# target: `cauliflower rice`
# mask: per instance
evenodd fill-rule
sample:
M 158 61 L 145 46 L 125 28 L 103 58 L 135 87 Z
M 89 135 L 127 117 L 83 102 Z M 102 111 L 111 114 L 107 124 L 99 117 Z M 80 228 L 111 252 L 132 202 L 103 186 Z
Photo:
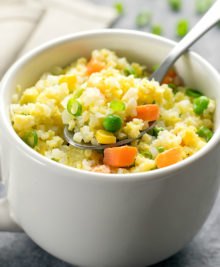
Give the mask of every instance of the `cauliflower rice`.
M 99 65 L 90 70 L 91 64 L 84 58 L 80 58 L 65 68 L 55 67 L 49 72 L 43 74 L 39 81 L 31 88 L 21 88 L 18 84 L 16 93 L 13 95 L 10 110 L 11 121 L 15 130 L 20 137 L 36 151 L 52 160 L 75 168 L 106 173 L 132 173 L 149 171 L 158 168 L 157 160 L 159 155 L 176 148 L 181 152 L 181 161 L 192 155 L 203 147 L 211 137 L 213 126 L 213 116 L 215 109 L 215 101 L 210 99 L 200 115 L 195 110 L 195 102 L 197 98 L 187 93 L 188 88 L 182 86 L 179 76 L 176 74 L 166 77 L 162 85 L 153 80 L 149 81 L 147 77 L 149 76 L 144 67 L 136 63 L 130 64 L 126 58 L 120 58 L 113 52 L 106 49 L 92 51 L 92 58 L 97 60 Z M 71 146 L 65 141 L 63 133 L 65 125 L 74 133 L 73 138 L 75 142 L 89 143 L 94 145 L 111 143 L 128 138 L 134 138 L 139 136 L 140 132 L 150 126 L 149 122 L 137 117 L 137 107 L 151 104 L 159 106 L 159 118 L 155 128 L 140 139 L 132 142 L 129 146 L 135 147 L 137 151 L 133 164 L 126 166 L 116 166 L 103 162 L 103 151 L 85 150 Z M 113 131 L 103 126 L 105 118 L 112 114 L 117 117 L 120 123 Z M 205 135 L 200 129 L 205 129 Z

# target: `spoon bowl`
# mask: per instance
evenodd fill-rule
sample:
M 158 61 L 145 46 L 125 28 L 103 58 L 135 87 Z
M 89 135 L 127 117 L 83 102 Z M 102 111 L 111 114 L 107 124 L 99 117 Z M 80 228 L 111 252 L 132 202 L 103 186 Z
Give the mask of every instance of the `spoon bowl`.
M 68 143 L 76 147 L 84 149 L 99 150 L 101 150 L 110 147 L 115 147 L 128 144 L 135 140 L 139 139 L 146 133 L 153 129 L 156 123 L 156 121 L 149 123 L 150 125 L 146 130 L 142 131 L 141 132 L 139 136 L 135 138 L 130 138 L 118 141 L 118 142 L 110 144 L 102 145 L 93 145 L 86 143 L 78 143 L 73 140 L 73 132 L 72 132 L 68 130 L 68 126 L 65 126 L 64 131 L 64 136 Z

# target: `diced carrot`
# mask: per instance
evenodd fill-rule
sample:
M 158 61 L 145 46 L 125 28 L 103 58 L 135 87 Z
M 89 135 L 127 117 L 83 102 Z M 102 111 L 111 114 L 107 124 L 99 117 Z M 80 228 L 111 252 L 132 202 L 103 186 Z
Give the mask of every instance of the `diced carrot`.
M 157 104 L 147 104 L 149 105 L 144 105 L 138 106 L 136 107 L 137 115 L 136 114 L 135 118 L 141 119 L 145 121 L 154 121 L 158 119 L 159 117 L 159 108 Z
M 107 148 L 104 150 L 104 159 L 103 161 L 106 165 L 114 167 L 128 167 L 134 163 L 135 155 L 136 157 L 137 150 L 135 147 L 127 146 L 123 146 L 119 147 Z
M 183 140 L 182 140 L 180 144 L 181 146 L 185 146 L 185 144 Z
M 175 77 L 177 74 L 175 70 L 173 69 L 175 68 L 171 68 L 168 73 L 170 77 Z
M 158 168 L 162 168 L 168 166 L 169 166 L 178 162 L 182 160 L 181 149 L 179 148 L 173 148 L 171 149 L 159 154 L 158 155 L 155 160 L 155 162 Z
M 95 172 L 106 173 L 110 173 L 110 168 L 108 166 L 104 165 L 97 165 L 92 167 L 91 166 L 91 171 Z
M 173 80 L 173 78 L 169 76 L 165 76 L 161 84 L 168 84 L 173 83 L 174 78 Z
M 174 83 L 174 80 L 177 75 L 177 74 L 173 68 L 172 67 L 164 78 L 161 84 L 167 84 Z
M 86 67 L 87 69 L 87 74 L 90 75 L 95 72 L 99 72 L 100 71 L 105 67 L 105 63 L 101 61 L 94 57 L 88 62 L 88 63 Z

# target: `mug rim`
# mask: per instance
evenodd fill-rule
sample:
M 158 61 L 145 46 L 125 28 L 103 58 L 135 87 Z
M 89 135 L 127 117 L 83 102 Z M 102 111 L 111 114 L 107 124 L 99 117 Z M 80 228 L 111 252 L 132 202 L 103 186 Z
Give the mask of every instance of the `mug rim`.
M 177 42 L 171 40 L 164 37 L 158 36 L 148 33 L 141 32 L 136 30 L 118 29 L 100 29 L 98 30 L 93 30 L 67 35 L 54 39 L 39 46 L 33 49 L 24 55 L 13 64 L 3 76 L 0 86 L 1 87 L 0 94 L 0 117 L 2 120 L 4 128 L 8 131 L 7 137 L 14 141 L 19 150 L 20 150 L 36 161 L 36 160 L 47 168 L 53 169 L 56 168 L 56 172 L 61 173 L 66 172 L 71 173 L 76 172 L 83 180 L 82 176 L 86 177 L 91 176 L 91 179 L 96 180 L 111 181 L 115 180 L 120 181 L 127 181 L 148 180 L 155 179 L 153 180 L 164 179 L 177 172 L 182 170 L 192 164 L 196 161 L 210 153 L 220 141 L 220 125 L 216 127 L 212 138 L 206 145 L 194 154 L 187 158 L 177 163 L 167 167 L 143 172 L 123 174 L 114 173 L 106 174 L 80 169 L 55 162 L 26 145 L 15 131 L 8 116 L 6 111 L 7 107 L 4 100 L 5 96 L 4 88 L 7 88 L 7 82 L 10 80 L 14 73 L 30 60 L 45 51 L 61 44 L 80 39 L 86 38 L 91 36 L 108 35 L 114 35 L 137 36 L 139 37 L 153 39 L 164 45 L 174 46 Z M 186 53 L 190 54 L 195 61 L 200 62 L 204 65 L 211 71 L 213 76 L 216 76 L 219 80 L 220 85 L 220 76 L 217 70 L 206 60 L 193 51 L 189 51 Z

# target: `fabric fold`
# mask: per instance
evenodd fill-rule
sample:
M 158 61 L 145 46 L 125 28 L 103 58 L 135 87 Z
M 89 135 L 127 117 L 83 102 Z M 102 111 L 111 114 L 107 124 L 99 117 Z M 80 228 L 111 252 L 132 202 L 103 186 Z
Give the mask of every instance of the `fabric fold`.
M 19 57 L 26 52 L 43 43 L 58 37 L 76 32 L 109 27 L 117 17 L 117 13 L 113 8 L 97 5 L 85 0 L 37 0 L 19 0 L 10 0 L 8 1 L 0 0 L 0 33 L 1 37 L 0 48 L 0 78 L 9 66 Z

